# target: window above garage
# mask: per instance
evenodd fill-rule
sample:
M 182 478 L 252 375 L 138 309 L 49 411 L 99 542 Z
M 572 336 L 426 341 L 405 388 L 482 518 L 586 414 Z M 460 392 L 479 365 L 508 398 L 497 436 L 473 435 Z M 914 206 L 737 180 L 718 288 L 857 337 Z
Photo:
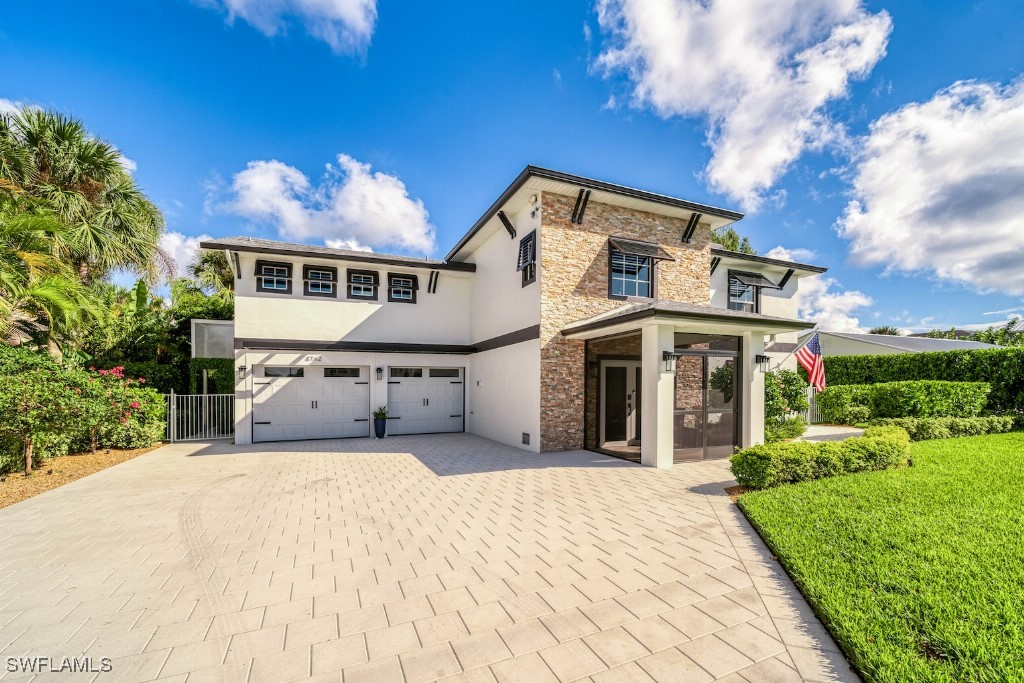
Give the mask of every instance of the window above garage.
M 379 282 L 379 274 L 375 271 L 352 269 L 347 269 L 347 295 L 349 299 L 377 300 L 377 290 Z
M 290 294 L 292 290 L 292 264 L 283 262 L 272 262 L 258 260 L 256 264 L 255 274 L 256 278 L 257 291 L 262 292 L 286 294 Z
M 392 273 L 388 273 L 388 302 L 412 303 L 416 303 L 416 293 L 418 289 L 418 279 L 416 275 Z
M 337 297 L 337 269 L 332 267 L 322 266 L 312 266 L 308 265 L 303 267 L 304 295 L 309 296 L 332 297 Z

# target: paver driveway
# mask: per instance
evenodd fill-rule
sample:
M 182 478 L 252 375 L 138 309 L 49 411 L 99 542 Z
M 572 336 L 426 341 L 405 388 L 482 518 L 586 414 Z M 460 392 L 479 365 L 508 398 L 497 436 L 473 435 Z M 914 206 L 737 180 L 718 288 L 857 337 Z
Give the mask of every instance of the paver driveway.
M 284 681 L 311 678 L 328 681 L 428 681 L 452 676 L 453 681 L 680 681 L 856 680 L 835 646 L 722 489 L 731 482 L 724 462 L 683 465 L 661 472 L 588 452 L 533 455 L 465 434 L 272 444 L 250 446 L 175 444 L 0 511 L 0 647 L 6 656 L 112 657 L 111 673 L 52 676 L 61 680 Z M 25 677 L 4 669 L 5 682 Z

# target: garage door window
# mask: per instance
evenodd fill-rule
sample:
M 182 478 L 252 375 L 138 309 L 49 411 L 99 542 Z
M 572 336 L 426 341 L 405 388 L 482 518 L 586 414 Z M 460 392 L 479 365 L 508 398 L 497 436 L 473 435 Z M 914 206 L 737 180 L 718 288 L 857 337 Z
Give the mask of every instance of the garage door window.
M 452 377 L 457 378 L 461 375 L 459 369 L 455 368 L 431 368 L 429 371 L 429 377 Z
M 324 368 L 324 376 L 327 378 L 360 378 L 360 368 L 357 367 L 353 368 L 345 367 L 338 368 L 332 367 Z
M 417 378 L 423 376 L 423 368 L 400 368 L 394 367 L 390 369 L 390 378 Z
M 298 367 L 276 367 L 268 366 L 264 368 L 264 377 L 304 377 L 304 368 Z

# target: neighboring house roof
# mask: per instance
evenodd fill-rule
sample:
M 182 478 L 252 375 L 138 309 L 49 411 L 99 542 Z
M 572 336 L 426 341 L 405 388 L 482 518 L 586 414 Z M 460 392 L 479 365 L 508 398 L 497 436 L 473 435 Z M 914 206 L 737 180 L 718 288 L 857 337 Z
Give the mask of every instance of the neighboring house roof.
M 806 271 L 810 273 L 825 273 L 828 269 L 824 267 L 748 254 L 725 249 L 722 245 L 712 243 L 711 248 L 712 257 L 721 257 L 746 261 L 785 268 L 792 268 L 795 270 Z
M 540 191 L 548 190 L 557 192 L 582 188 L 611 197 L 619 197 L 674 209 L 682 217 L 683 212 L 696 213 L 715 218 L 720 225 L 726 225 L 742 218 L 742 213 L 611 183 L 534 166 L 528 165 L 474 224 L 445 257 L 447 262 L 457 256 L 460 252 L 528 182 L 533 180 Z M 602 201 L 606 198 L 594 197 L 590 201 Z
M 869 344 L 898 349 L 908 352 L 919 352 L 957 350 L 989 349 L 1002 348 L 996 345 L 973 341 L 954 339 L 940 339 L 924 337 L 887 335 L 860 333 L 818 331 L 819 335 L 825 335 L 853 340 Z
M 1018 323 L 1010 328 L 1010 332 L 1017 333 L 1024 333 L 1024 317 L 1018 321 Z
M 437 260 L 350 250 L 310 245 L 289 243 L 250 237 L 230 237 L 205 240 L 200 243 L 200 247 L 206 249 L 221 249 L 287 256 L 352 261 L 385 265 L 426 268 L 431 269 L 466 271 L 471 272 L 477 270 L 474 263 L 449 263 Z
M 667 300 L 658 300 L 651 302 L 642 302 L 630 303 L 610 311 L 571 323 L 561 331 L 563 336 L 599 329 L 626 322 L 655 316 L 716 322 L 749 323 L 762 323 L 768 327 L 798 330 L 810 328 L 814 325 L 808 322 L 734 310 Z

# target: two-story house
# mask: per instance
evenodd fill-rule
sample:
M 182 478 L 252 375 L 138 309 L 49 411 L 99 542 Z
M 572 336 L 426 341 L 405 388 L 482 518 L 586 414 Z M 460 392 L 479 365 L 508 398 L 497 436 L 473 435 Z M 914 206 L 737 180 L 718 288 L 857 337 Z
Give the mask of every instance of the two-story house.
M 236 442 L 370 436 L 372 409 L 387 405 L 389 435 L 464 431 L 532 451 L 596 450 L 665 468 L 674 462 L 720 457 L 763 439 L 763 372 L 773 360 L 765 354 L 765 344 L 792 338 L 811 324 L 796 319 L 794 297 L 802 277 L 822 272 L 823 268 L 729 252 L 711 244 L 711 231 L 741 219 L 740 213 L 532 166 L 524 170 L 441 261 L 284 243 L 243 237 L 208 240 L 201 247 L 226 250 L 235 271 Z

